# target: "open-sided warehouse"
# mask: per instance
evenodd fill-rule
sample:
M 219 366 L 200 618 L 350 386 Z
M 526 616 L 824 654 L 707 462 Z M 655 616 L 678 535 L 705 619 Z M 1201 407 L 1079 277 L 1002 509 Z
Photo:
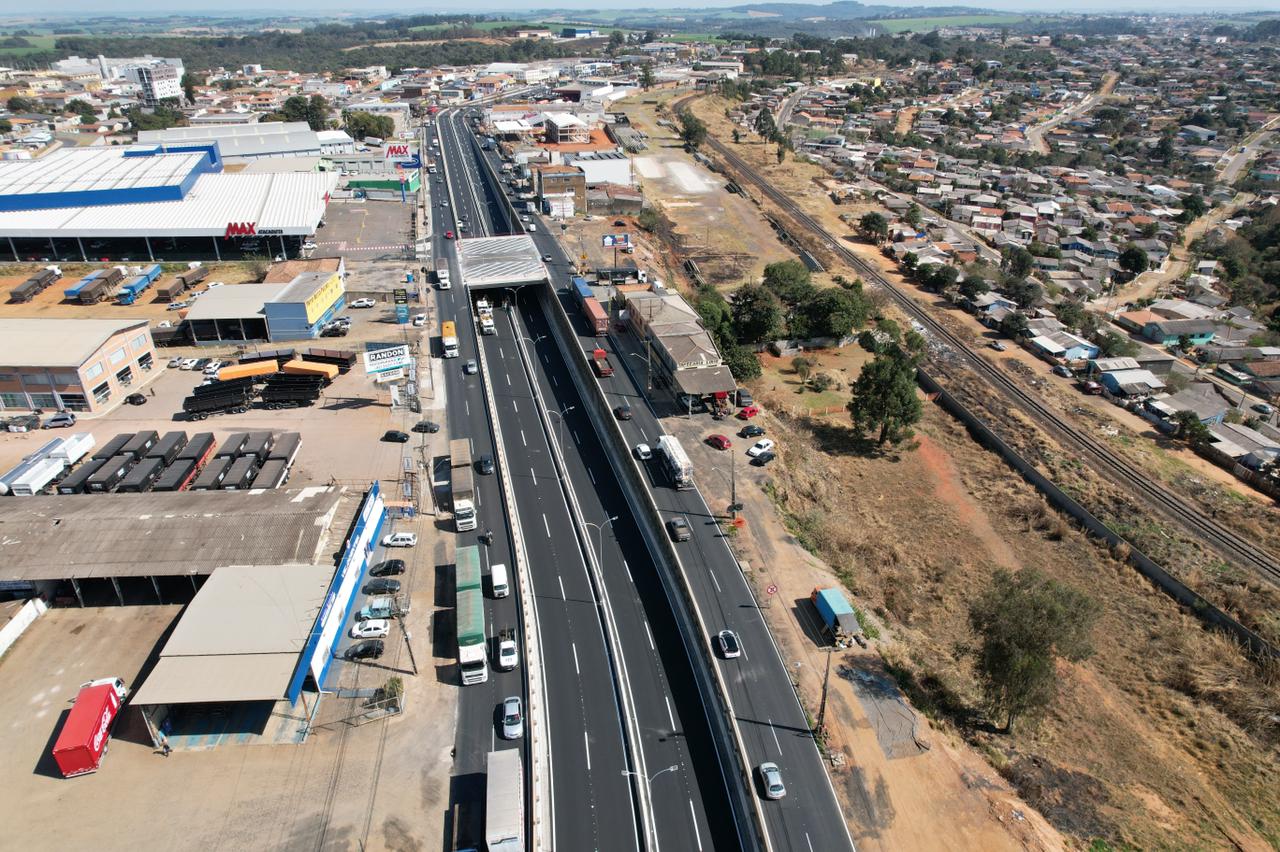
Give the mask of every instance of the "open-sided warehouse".
M 0 409 L 98 411 L 128 392 L 128 388 L 154 367 L 154 348 L 147 320 L 73 319 L 2 319 L 0 323 Z
M 224 174 L 217 143 L 191 144 L 181 148 L 146 145 L 62 149 L 35 160 L 0 161 L 0 251 L 6 249 L 15 261 L 63 260 L 67 261 L 187 259 L 231 259 L 262 254 L 298 257 L 305 239 L 314 236 L 338 177 L 324 173 Z
M 335 272 L 303 272 L 288 283 L 244 284 L 217 288 L 205 294 L 187 313 L 187 320 L 195 343 L 312 339 L 319 336 L 323 328 L 345 305 L 345 290 L 341 274 Z
M 33 593 L 83 604 L 87 600 L 165 602 L 190 593 L 200 579 L 227 565 L 272 565 L 320 562 L 344 530 L 334 523 L 346 496 L 347 513 L 356 497 L 341 487 L 230 493 L 221 491 L 105 494 L 92 497 L 55 495 L 38 501 L 0 500 L 0 581 L 29 583 Z M 179 577 L 187 590 L 171 585 Z

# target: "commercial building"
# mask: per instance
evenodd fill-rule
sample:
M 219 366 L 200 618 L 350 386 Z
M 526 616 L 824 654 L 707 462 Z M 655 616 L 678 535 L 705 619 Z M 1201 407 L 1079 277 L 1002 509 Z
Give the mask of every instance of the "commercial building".
M 240 284 L 216 288 L 206 293 L 188 310 L 186 318 L 193 340 L 196 344 L 224 342 L 299 340 L 317 338 L 325 324 L 345 306 L 345 289 L 342 275 L 337 271 L 311 271 L 299 274 L 287 283 Z
M 267 122 L 241 125 L 212 125 L 172 128 L 164 130 L 139 131 L 138 142 L 180 149 L 186 146 L 217 144 L 221 157 L 228 163 L 266 158 L 318 157 L 326 154 L 353 150 L 352 139 L 343 131 L 314 132 L 305 122 Z
M 627 305 L 629 321 L 641 339 L 648 339 L 651 350 L 654 385 L 668 387 L 675 393 L 698 399 L 730 393 L 736 389 L 736 384 L 728 367 L 724 365 L 710 334 L 702 325 L 698 313 L 678 294 L 667 292 L 648 292 L 627 293 Z
M 535 166 L 533 170 L 536 191 L 545 211 L 554 216 L 571 217 L 577 212 L 585 210 L 587 182 L 583 170 L 574 166 L 558 165 Z
M 0 255 L 9 254 L 14 261 L 130 261 L 232 259 L 264 254 L 296 257 L 323 217 L 337 177 L 326 173 L 225 174 L 218 144 L 187 142 L 178 146 L 148 145 L 63 149 L 34 160 L 0 161 Z
M 99 411 L 128 393 L 130 388 L 155 366 L 153 343 L 147 320 L 75 319 L 0 319 L 0 410 L 43 410 Z

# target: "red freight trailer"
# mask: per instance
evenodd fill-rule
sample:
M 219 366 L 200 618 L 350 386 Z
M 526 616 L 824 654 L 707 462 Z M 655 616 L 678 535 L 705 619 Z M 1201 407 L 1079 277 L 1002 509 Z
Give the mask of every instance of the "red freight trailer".
M 593 297 L 586 297 L 581 304 L 583 313 L 589 327 L 596 336 L 600 336 L 606 334 L 608 330 L 608 316 L 597 300 Z
M 53 756 L 65 778 L 96 771 L 105 754 L 112 725 L 119 712 L 124 691 L 122 681 L 95 682 L 82 687 L 53 748 Z

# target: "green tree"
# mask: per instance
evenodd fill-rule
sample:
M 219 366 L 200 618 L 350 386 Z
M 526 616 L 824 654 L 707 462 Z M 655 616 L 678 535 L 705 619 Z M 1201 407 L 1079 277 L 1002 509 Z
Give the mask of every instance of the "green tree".
M 617 52 L 626 42 L 626 35 L 620 30 L 615 29 L 610 33 L 608 43 L 608 51 L 611 55 Z
M 1095 342 L 1099 348 L 1099 356 L 1104 358 L 1119 357 L 1132 357 L 1138 353 L 1138 345 L 1125 336 L 1113 331 L 1103 331 L 1097 335 Z
M 860 287 L 851 287 L 847 289 L 833 288 L 818 290 L 797 306 L 793 324 L 804 324 L 807 337 L 842 337 L 865 325 L 872 309 L 870 303 Z
M 181 84 L 187 104 L 195 103 L 195 86 L 206 86 L 207 78 L 203 75 L 199 75 L 189 71 L 183 73 L 181 80 Z
M 1189 445 L 1201 447 L 1208 445 L 1213 439 L 1208 427 L 1201 421 L 1198 414 L 1191 410 L 1181 410 L 1176 413 L 1175 420 L 1177 427 L 1177 436 L 1186 441 Z
M 744 382 L 760 377 L 762 372 L 759 360 L 755 352 L 747 347 L 736 344 L 721 346 L 721 355 L 725 365 L 729 367 L 731 373 L 738 382 Z
M 777 132 L 776 124 L 772 114 L 767 106 L 762 106 L 755 118 L 753 128 L 757 134 L 767 140 L 773 139 Z
M 918 228 L 921 222 L 921 211 L 917 205 L 913 203 L 909 207 L 903 216 L 903 220 L 914 228 Z
M 916 359 L 910 356 L 898 346 L 891 346 L 876 355 L 872 361 L 864 366 L 853 388 L 853 396 L 847 407 L 852 419 L 854 429 L 861 437 L 870 432 L 877 432 L 876 445 L 881 446 L 891 442 L 896 444 L 911 437 L 914 433 L 911 427 L 922 418 L 923 407 L 916 393 Z
M 739 144 L 741 139 L 741 133 L 739 129 L 735 127 L 732 131 L 732 140 L 735 145 Z
M 305 118 L 311 130 L 316 131 L 325 130 L 328 126 L 329 105 L 326 99 L 318 94 L 313 94 L 308 100 L 305 114 Z M 392 121 L 390 130 L 381 136 L 387 139 L 394 131 L 394 122 Z
M 970 607 L 969 620 L 979 639 L 976 655 L 976 668 L 989 714 L 1000 722 L 1007 734 L 1019 719 L 1038 716 L 1052 703 L 1058 690 L 1057 659 L 1079 662 L 1092 655 L 1091 633 L 1099 611 L 1096 603 L 1086 594 L 1026 567 L 1015 575 L 1003 569 L 997 570 L 987 591 Z
M 885 216 L 878 212 L 872 211 L 863 215 L 859 221 L 859 227 L 863 234 L 878 243 L 887 238 L 889 233 L 888 222 Z
M 791 362 L 791 367 L 793 371 L 801 380 L 802 386 L 806 385 L 816 363 L 812 359 L 802 356 L 795 356 Z
M 1139 247 L 1130 245 L 1121 252 L 1117 261 L 1121 269 L 1135 276 L 1147 270 L 1149 266 L 1149 259 L 1147 253 Z
M 1201 195 L 1192 193 L 1183 199 L 1183 221 L 1188 222 L 1192 221 L 1204 215 L 1209 209 L 1208 205 Z
M 1039 301 L 1043 294 L 1042 286 L 1032 278 L 1021 278 L 1004 284 L 1003 290 L 1006 296 L 1024 308 L 1029 308 Z
M 97 120 L 98 110 L 92 103 L 77 99 L 70 101 L 67 105 L 68 111 L 80 115 L 83 123 L 91 122 Z
M 774 293 L 781 301 L 789 306 L 794 306 L 811 296 L 813 289 L 809 269 L 798 260 L 787 260 L 769 264 L 764 268 L 763 281 L 764 287 Z
M 776 153 L 776 159 L 778 164 L 781 165 L 785 159 L 787 150 L 785 145 L 779 143 Z
M 653 87 L 655 80 L 652 68 L 650 63 L 646 63 L 641 66 L 639 74 L 639 82 L 643 90 L 647 91 Z
M 782 332 L 783 326 L 782 308 L 773 292 L 761 285 L 747 284 L 738 289 L 733 296 L 731 312 L 736 343 L 759 343 L 775 338 Z
M 680 111 L 677 117 L 680 125 L 680 135 L 685 144 L 694 149 L 698 148 L 707 138 L 707 128 L 704 122 L 687 109 Z
M 1030 326 L 1026 316 L 1017 312 L 1012 312 L 1003 316 L 998 325 L 999 332 L 1004 336 L 1013 340 L 1017 340 L 1024 336 Z
M 37 111 L 35 102 L 27 98 L 19 96 L 13 96 L 8 99 L 7 104 L 8 110 L 13 113 L 29 113 Z
M 0 134 L 4 134 L 12 132 L 13 126 L 9 120 L 5 119 L 0 119 Z
M 1024 278 L 1029 275 L 1034 267 L 1034 257 L 1026 249 L 1019 246 L 1006 246 L 1002 253 L 1001 268 L 1014 278 Z
M 349 134 L 355 139 L 370 137 L 386 139 L 394 135 L 394 123 L 390 116 L 378 115 L 360 111 L 345 111 L 343 115 L 343 120 Z
M 967 299 L 972 300 L 990 291 L 990 284 L 982 276 L 975 274 L 967 274 L 959 284 L 959 290 L 962 296 Z

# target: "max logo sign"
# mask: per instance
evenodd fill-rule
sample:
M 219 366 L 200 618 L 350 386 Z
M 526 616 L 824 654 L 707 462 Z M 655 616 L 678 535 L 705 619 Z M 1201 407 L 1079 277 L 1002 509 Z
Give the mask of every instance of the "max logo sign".
M 237 236 L 249 236 L 257 234 L 256 222 L 231 222 L 227 224 L 223 239 L 227 239 Z
M 385 149 L 385 157 L 389 159 L 392 158 L 406 158 L 413 155 L 408 144 L 395 144 L 393 145 L 387 145 Z

